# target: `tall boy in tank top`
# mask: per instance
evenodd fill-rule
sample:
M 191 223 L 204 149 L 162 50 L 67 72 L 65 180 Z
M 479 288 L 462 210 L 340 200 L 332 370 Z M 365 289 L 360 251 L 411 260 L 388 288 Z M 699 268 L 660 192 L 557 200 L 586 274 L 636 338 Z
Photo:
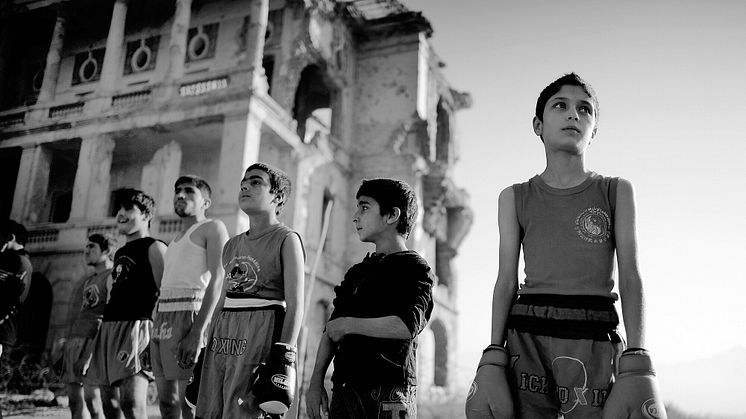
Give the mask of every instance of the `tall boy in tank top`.
M 224 292 L 212 318 L 205 350 L 198 397 L 196 416 L 203 419 L 261 418 L 268 417 L 260 408 L 252 391 L 257 365 L 268 361 L 269 354 L 280 352 L 289 357 L 295 357 L 295 347 L 301 324 L 303 309 L 304 251 L 299 234 L 278 221 L 278 217 L 291 193 L 290 181 L 284 172 L 263 163 L 255 163 L 248 167 L 241 181 L 238 196 L 239 207 L 249 216 L 250 227 L 247 231 L 231 238 L 224 247 L 222 258 L 225 275 Z
M 644 349 L 644 295 L 637 261 L 634 192 L 629 180 L 600 176 L 585 167 L 585 152 L 596 134 L 599 107 L 595 91 L 574 73 L 559 78 L 541 91 L 532 127 L 544 144 L 547 163 L 545 171 L 526 182 L 506 188 L 499 196 L 499 270 L 493 296 L 491 344 L 484 351 L 466 403 L 466 418 L 665 418 L 665 410 L 659 400 L 649 355 Z M 613 292 L 615 251 L 619 268 L 619 289 L 628 348 L 624 353 L 624 342 L 617 333 L 619 319 L 613 303 L 619 297 Z M 523 287 L 518 287 L 518 258 L 523 247 L 526 277 Z
M 110 296 L 104 311 L 102 324 L 94 340 L 94 348 L 89 367 L 86 372 L 84 382 L 89 385 L 110 386 L 118 390 L 120 407 L 126 418 L 147 419 L 146 400 L 149 369 L 145 358 L 152 331 L 152 315 L 158 295 L 163 269 L 163 263 L 166 247 L 164 243 L 150 237 L 149 228 L 155 205 L 153 198 L 141 191 L 132 189 L 121 200 L 116 217 L 119 233 L 126 235 L 126 243 L 115 253 Z M 106 389 L 102 389 L 102 393 L 117 394 Z
M 194 408 L 185 402 L 184 391 L 204 342 L 206 330 L 221 293 L 224 273 L 220 260 L 221 251 L 229 236 L 223 221 L 206 218 L 205 213 L 211 204 L 211 188 L 204 179 L 193 175 L 185 175 L 176 180 L 174 187 L 174 212 L 182 219 L 182 230 L 170 243 L 165 255 L 165 266 L 155 318 L 152 343 L 150 348 L 154 374 L 158 391 L 159 405 L 162 418 L 189 419 L 194 418 Z

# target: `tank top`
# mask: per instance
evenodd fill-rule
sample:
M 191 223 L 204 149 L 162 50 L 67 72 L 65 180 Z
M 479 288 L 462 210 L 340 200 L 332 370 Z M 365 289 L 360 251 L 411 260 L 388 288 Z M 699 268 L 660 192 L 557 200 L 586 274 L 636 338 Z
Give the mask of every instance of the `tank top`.
M 519 224 L 525 264 L 525 283 L 517 293 L 526 294 L 591 295 L 618 298 L 612 291 L 614 284 L 614 260 L 615 242 L 613 222 L 618 178 L 611 178 L 592 173 L 581 185 L 566 189 L 551 188 L 537 175 L 525 183 L 513 185 L 516 211 Z
M 105 308 L 103 321 L 127 321 L 152 319 L 152 313 L 159 293 L 153 276 L 148 254 L 149 248 L 156 240 L 151 237 L 144 237 L 127 243 L 116 252 L 112 274 L 113 282 L 110 299 Z
M 79 310 L 78 316 L 73 318 L 70 331 L 70 337 L 82 337 L 93 338 L 98 330 L 101 323 L 106 305 L 107 295 L 107 281 L 111 274 L 112 269 L 107 269 L 97 274 L 95 273 L 90 275 L 83 280 L 80 287 L 76 291 L 80 293 L 81 300 L 81 305 L 73 308 Z
M 204 290 L 209 283 L 211 275 L 207 267 L 206 254 L 206 249 L 192 242 L 190 238 L 191 234 L 201 225 L 212 220 L 207 219 L 200 222 L 196 223 L 189 228 L 179 240 L 175 239 L 169 244 L 165 255 L 163 279 L 161 285 L 161 291 L 169 288 L 190 289 Z
M 281 255 L 282 246 L 286 238 L 296 232 L 282 224 L 278 224 L 256 236 L 250 235 L 250 230 L 234 237 L 229 240 L 224 247 L 223 254 L 223 264 L 225 271 L 226 293 L 224 309 L 234 310 L 256 306 L 256 300 L 268 300 L 274 303 L 283 304 L 285 299 L 283 269 Z

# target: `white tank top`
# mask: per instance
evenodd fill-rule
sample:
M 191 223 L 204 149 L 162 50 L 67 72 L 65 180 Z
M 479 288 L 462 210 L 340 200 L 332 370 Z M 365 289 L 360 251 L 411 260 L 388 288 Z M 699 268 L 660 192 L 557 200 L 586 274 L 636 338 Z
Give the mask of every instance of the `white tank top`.
M 206 219 L 191 226 L 181 238 L 172 240 L 167 249 L 164 262 L 164 272 L 161 287 L 161 299 L 166 295 L 171 295 L 173 289 L 183 289 L 194 290 L 203 295 L 211 277 L 206 261 L 206 249 L 191 241 L 190 236 L 200 225 L 212 220 Z

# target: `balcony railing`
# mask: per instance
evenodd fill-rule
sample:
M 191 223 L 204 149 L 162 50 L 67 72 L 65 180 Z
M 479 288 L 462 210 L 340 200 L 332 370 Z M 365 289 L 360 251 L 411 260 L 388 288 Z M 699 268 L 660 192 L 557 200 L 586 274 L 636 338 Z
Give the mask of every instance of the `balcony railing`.
M 52 107 L 49 110 L 49 118 L 55 118 L 79 115 L 83 113 L 85 102 L 79 102 L 77 103 L 69 104 Z

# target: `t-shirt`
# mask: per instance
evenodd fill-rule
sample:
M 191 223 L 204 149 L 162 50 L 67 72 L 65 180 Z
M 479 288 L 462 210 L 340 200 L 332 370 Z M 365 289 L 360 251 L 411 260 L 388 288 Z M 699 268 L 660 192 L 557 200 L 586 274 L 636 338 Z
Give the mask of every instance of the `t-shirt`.
M 69 329 L 69 337 L 78 337 L 93 338 L 98 330 L 101 323 L 106 305 L 107 295 L 107 282 L 111 275 L 112 269 L 107 269 L 99 273 L 94 273 L 83 279 L 73 292 L 73 298 L 70 309 L 71 311 Z
M 560 189 L 549 186 L 537 175 L 527 182 L 514 185 L 516 211 L 519 223 L 525 263 L 525 283 L 517 293 L 525 294 L 591 295 L 616 298 L 612 291 L 614 284 L 614 261 L 615 243 L 613 218 L 616 199 L 616 184 L 618 180 L 593 173 L 579 185 L 572 188 Z
M 364 260 L 348 270 L 343 281 L 335 289 L 334 309 L 330 319 L 342 317 L 371 318 L 398 316 L 410 331 L 412 338 L 406 339 L 377 338 L 358 335 L 348 335 L 340 342 L 334 355 L 334 365 L 333 382 L 366 385 L 416 385 L 416 337 L 425 327 L 432 313 L 433 307 L 432 289 L 434 282 L 434 274 L 425 260 L 416 252 L 407 250 L 386 255 L 367 255 Z

